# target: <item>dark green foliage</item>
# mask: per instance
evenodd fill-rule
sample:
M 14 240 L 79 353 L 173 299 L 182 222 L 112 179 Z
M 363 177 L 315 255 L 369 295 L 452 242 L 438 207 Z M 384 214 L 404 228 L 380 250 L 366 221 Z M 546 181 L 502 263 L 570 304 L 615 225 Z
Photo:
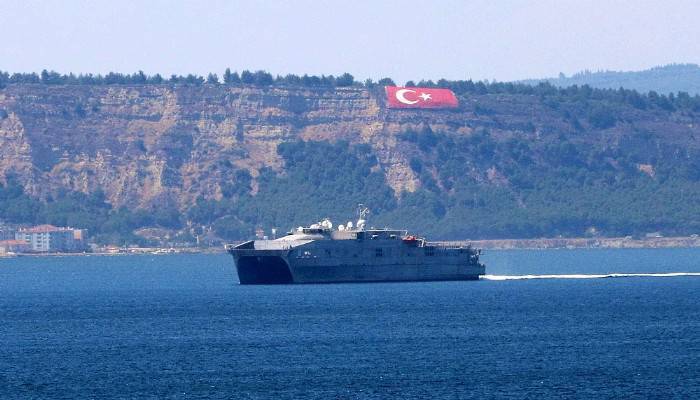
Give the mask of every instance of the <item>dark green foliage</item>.
M 78 104 L 75 105 L 74 110 L 75 115 L 79 117 L 80 118 L 84 118 L 87 114 L 83 106 L 83 105 L 78 103 Z
M 99 232 L 102 226 L 108 217 L 109 212 L 111 208 L 105 201 L 104 195 L 100 190 L 89 195 L 77 192 L 71 192 L 60 194 L 57 199 L 48 201 L 45 205 L 42 219 L 47 223 L 58 226 L 68 226 L 85 228 L 92 232 Z
M 132 78 L 132 82 L 135 84 L 144 84 L 147 82 L 147 78 L 143 71 L 138 71 L 138 73 L 134 74 Z
M 434 146 L 437 142 L 437 137 L 430 128 L 427 126 L 418 134 L 417 139 L 418 146 L 423 150 L 428 150 Z
M 240 220 L 235 215 L 226 215 L 213 222 L 213 229 L 221 238 L 233 239 L 250 238 L 252 231 L 250 225 L 245 222 Z
M 205 81 L 203 77 L 191 74 L 189 74 L 184 78 L 184 82 L 185 84 L 196 85 L 200 85 L 204 83 Z
M 207 83 L 210 84 L 217 85 L 220 83 L 217 75 L 213 73 L 209 73 L 207 77 Z
M 0 220 L 12 223 L 34 222 L 37 216 L 41 212 L 42 204 L 38 201 L 26 195 L 22 186 L 18 183 L 14 177 L 9 176 L 6 185 L 0 184 Z
M 253 82 L 257 85 L 261 86 L 265 86 L 272 85 L 274 82 L 272 75 L 264 71 L 260 70 L 259 70 L 254 73 L 253 78 Z
M 427 126 L 418 132 L 413 130 L 409 130 L 405 131 L 399 135 L 399 138 L 406 141 L 417 144 L 422 150 L 426 151 L 432 148 L 437 142 L 437 137 L 430 128 Z
M 224 176 L 224 180 L 221 184 L 222 193 L 225 198 L 232 198 L 236 196 L 243 196 L 249 194 L 250 190 L 251 190 L 252 178 L 248 170 L 236 170 L 233 176 Z
M 474 108 L 474 113 L 477 115 L 493 115 L 495 112 L 492 110 L 479 104 L 476 104 Z
M 259 190 L 255 197 L 246 192 L 234 193 L 229 199 L 218 201 L 201 201 L 188 213 L 188 218 L 200 224 L 212 226 L 217 233 L 228 239 L 240 239 L 251 236 L 256 226 L 287 228 L 315 221 L 326 216 L 340 222 L 351 216 L 355 203 L 364 202 L 373 205 L 372 223 L 379 226 L 407 227 L 442 239 L 498 237 L 582 236 L 590 226 L 607 235 L 641 234 L 660 230 L 669 234 L 688 234 L 700 230 L 700 223 L 691 216 L 700 210 L 693 208 L 690 199 L 700 194 L 700 184 L 676 178 L 680 174 L 699 176 L 683 162 L 658 168 L 657 180 L 637 171 L 634 164 L 620 162 L 614 165 L 607 162 L 608 150 L 579 145 L 571 141 L 538 143 L 520 139 L 496 140 L 486 131 L 482 130 L 470 137 L 441 133 L 406 132 L 400 136 L 416 150 L 409 164 L 419 177 L 422 187 L 414 193 L 404 193 L 397 202 L 381 173 L 371 172 L 377 161 L 365 146 L 351 146 L 346 143 L 306 142 L 282 143 L 277 150 L 286 163 L 285 175 L 263 170 L 258 180 Z M 657 143 L 639 142 L 639 162 L 648 161 L 657 151 Z M 503 182 L 491 182 L 484 172 L 492 167 L 502 175 Z M 421 136 L 432 138 L 429 145 L 419 146 Z
M 412 157 L 410 160 L 409 165 L 413 171 L 419 174 L 421 173 L 422 169 L 422 163 L 420 159 L 416 157 Z
M 398 138 L 412 143 L 417 143 L 418 139 L 418 134 L 416 131 L 412 130 L 408 130 L 398 135 Z
M 145 153 L 147 150 L 147 149 L 143 140 L 141 139 L 139 139 L 134 142 L 135 147 L 140 151 Z
M 414 148 L 410 164 L 420 177 L 422 188 L 414 193 L 405 193 L 395 210 L 381 216 L 382 220 L 400 221 L 405 225 L 441 238 L 457 238 L 565 236 L 583 236 L 588 228 L 593 227 L 606 236 L 642 235 L 647 232 L 661 231 L 667 234 L 690 234 L 700 231 L 700 221 L 692 217 L 700 208 L 692 199 L 700 194 L 698 155 L 680 147 L 662 146 L 657 139 L 643 134 L 620 143 L 618 148 L 597 147 L 576 142 L 574 138 L 554 138 L 544 141 L 515 138 L 495 140 L 486 130 L 467 137 L 445 133 L 435 133 L 435 145 L 428 147 L 419 147 L 416 132 L 407 132 L 399 136 Z M 636 165 L 648 163 L 657 166 L 654 178 L 638 171 Z M 492 181 L 485 172 L 491 167 L 503 176 L 502 180 Z M 421 159 L 422 170 L 418 172 L 413 159 Z M 426 170 L 437 170 L 437 182 Z
M 240 78 L 237 72 L 231 73 L 230 67 L 229 69 L 228 67 L 225 71 L 223 76 L 224 84 L 228 85 L 239 84 L 240 82 Z
M 244 84 L 252 84 L 255 82 L 255 78 L 254 74 L 247 70 L 243 70 L 241 74 L 241 82 Z
M 41 79 L 41 83 L 46 84 L 60 84 L 62 79 L 61 75 L 54 71 L 48 72 L 48 71 L 44 69 L 41 73 L 40 75 Z
M 156 151 L 162 151 L 167 161 L 168 165 L 177 169 L 181 167 L 185 161 L 190 158 L 194 143 L 194 133 L 187 131 L 181 131 L 177 130 L 170 133 L 167 140 L 159 141 L 159 147 L 155 148 Z
M 316 76 L 310 76 L 305 74 L 305 75 L 301 77 L 301 81 L 302 85 L 307 86 L 321 86 L 322 81 L 320 77 Z
M 100 190 L 87 194 L 76 192 L 62 192 L 44 202 L 37 200 L 26 195 L 23 188 L 13 177 L 9 177 L 6 185 L 0 184 L 0 220 L 10 223 L 23 224 L 50 224 L 58 226 L 67 226 L 84 229 L 88 229 L 90 235 L 99 243 L 114 243 L 118 244 L 135 243 L 141 243 L 142 239 L 133 234 L 133 230 L 147 226 L 158 226 L 166 228 L 177 229 L 182 227 L 179 211 L 173 207 L 162 206 L 152 210 L 132 210 L 125 208 L 114 210 L 106 201 L 104 193 Z
M 156 74 L 148 78 L 148 83 L 153 84 L 160 84 L 164 82 L 164 81 L 163 77 L 159 74 Z
M 647 100 L 636 91 L 627 91 L 626 98 L 627 103 L 638 109 L 644 110 L 648 107 Z M 620 90 L 625 90 L 621 88 Z
M 354 83 L 354 78 L 351 74 L 347 73 L 343 74 L 337 78 L 335 84 L 340 87 L 347 86 L 352 86 L 355 82 Z
M 278 174 L 268 169 L 263 169 L 258 178 L 259 191 L 254 197 L 246 190 L 237 191 L 229 198 L 221 201 L 201 200 L 187 213 L 188 218 L 198 224 L 211 225 L 218 234 L 227 239 L 240 239 L 252 236 L 257 225 L 267 228 L 278 227 L 282 230 L 319 220 L 324 217 L 330 217 L 337 221 L 343 221 L 352 216 L 357 203 L 372 199 L 373 212 L 381 213 L 396 208 L 396 201 L 392 191 L 386 184 L 383 173 L 372 171 L 377 165 L 377 160 L 366 145 L 352 146 L 345 142 L 332 143 L 324 142 L 300 142 L 280 143 L 278 152 L 285 162 L 285 174 Z M 237 171 L 234 179 L 247 189 L 246 182 L 250 182 L 250 175 L 242 171 Z
M 150 225 L 158 226 L 166 228 L 175 229 L 181 228 L 182 225 L 180 221 L 181 215 L 180 211 L 176 208 L 172 206 L 160 206 L 152 210 L 151 213 L 152 221 Z
M 183 181 L 181 172 L 175 167 L 171 165 L 166 164 L 160 179 L 163 186 L 170 187 L 182 187 Z
M 39 143 L 31 148 L 32 159 L 35 167 L 42 171 L 50 171 L 58 162 L 60 156 L 60 152 L 56 151 L 47 143 Z M 66 110 L 63 117 L 69 116 Z
M 302 80 L 300 76 L 293 74 L 289 74 L 283 77 L 281 76 L 277 76 L 276 83 L 283 85 L 297 86 L 301 86 L 302 84 Z

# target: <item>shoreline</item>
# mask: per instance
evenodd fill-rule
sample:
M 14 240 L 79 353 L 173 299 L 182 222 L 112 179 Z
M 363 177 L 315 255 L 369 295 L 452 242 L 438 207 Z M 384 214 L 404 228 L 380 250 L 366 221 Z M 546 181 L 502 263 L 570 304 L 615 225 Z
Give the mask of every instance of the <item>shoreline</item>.
M 687 237 L 660 237 L 635 239 L 630 237 L 590 238 L 546 238 L 524 239 L 492 239 L 441 241 L 433 242 L 443 244 L 469 246 L 485 250 L 533 250 L 566 249 L 650 249 L 673 248 L 700 248 L 700 237 L 694 236 Z M 0 259 L 22 257 L 62 257 L 85 256 L 115 256 L 146 255 L 157 256 L 191 254 L 226 254 L 225 248 L 223 247 L 199 248 L 131 248 L 127 251 L 110 251 L 75 253 L 0 253 Z
M 636 238 L 626 237 L 594 238 L 547 238 L 525 239 L 489 239 L 483 240 L 451 241 L 445 243 L 452 243 L 469 244 L 477 248 L 492 250 L 533 250 L 556 249 L 648 249 L 671 248 L 700 248 L 700 237 L 695 236 L 683 237 L 659 237 L 634 239 Z
M 5 258 L 30 257 L 55 257 L 94 256 L 112 256 L 116 257 L 137 255 L 150 256 L 167 256 L 189 254 L 224 254 L 226 249 L 222 248 L 203 248 L 199 249 L 187 248 L 140 248 L 134 252 L 132 248 L 128 251 L 121 251 L 117 252 L 111 251 L 84 252 L 76 253 L 57 252 L 43 253 L 6 253 L 0 254 L 0 259 Z

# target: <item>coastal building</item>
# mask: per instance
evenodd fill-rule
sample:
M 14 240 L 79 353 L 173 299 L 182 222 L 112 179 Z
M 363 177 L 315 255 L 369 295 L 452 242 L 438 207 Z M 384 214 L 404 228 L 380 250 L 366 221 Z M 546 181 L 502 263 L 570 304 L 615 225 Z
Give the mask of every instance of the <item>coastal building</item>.
M 16 230 L 12 228 L 0 225 L 0 241 L 10 240 L 14 240 L 15 238 Z
M 15 235 L 15 239 L 27 242 L 29 246 L 29 251 L 36 252 L 78 252 L 87 250 L 87 231 L 82 229 L 77 229 L 62 227 L 58 227 L 51 225 L 40 225 L 31 228 L 27 228 L 18 230 Z
M 23 240 L 16 240 L 0 240 L 0 255 L 11 253 L 21 253 L 28 252 L 30 249 L 29 243 Z

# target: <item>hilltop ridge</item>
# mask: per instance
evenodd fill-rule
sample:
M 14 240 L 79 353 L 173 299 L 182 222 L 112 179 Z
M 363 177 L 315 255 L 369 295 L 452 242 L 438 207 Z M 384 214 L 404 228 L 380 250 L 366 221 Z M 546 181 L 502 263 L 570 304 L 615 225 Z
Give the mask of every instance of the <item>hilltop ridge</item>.
M 655 67 L 639 71 L 585 71 L 569 76 L 561 74 L 557 77 L 540 79 L 523 80 L 521 83 L 535 85 L 542 82 L 547 82 L 559 87 L 566 87 L 574 85 L 588 85 L 595 88 L 617 89 L 621 87 L 645 93 L 652 91 L 663 94 L 685 92 L 694 95 L 700 94 L 700 65 L 690 64 L 672 64 Z

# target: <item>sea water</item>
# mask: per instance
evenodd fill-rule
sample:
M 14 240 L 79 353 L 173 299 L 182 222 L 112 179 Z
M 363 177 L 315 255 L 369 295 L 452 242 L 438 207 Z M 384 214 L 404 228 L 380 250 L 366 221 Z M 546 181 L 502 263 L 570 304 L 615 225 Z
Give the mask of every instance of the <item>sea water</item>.
M 0 398 L 124 398 L 333 399 L 337 398 L 400 399 L 520 398 L 700 398 L 700 249 L 664 250 L 593 250 L 487 251 L 483 256 L 489 276 L 477 282 L 451 282 L 257 286 L 238 286 L 231 258 L 225 255 L 28 257 L 0 260 Z

